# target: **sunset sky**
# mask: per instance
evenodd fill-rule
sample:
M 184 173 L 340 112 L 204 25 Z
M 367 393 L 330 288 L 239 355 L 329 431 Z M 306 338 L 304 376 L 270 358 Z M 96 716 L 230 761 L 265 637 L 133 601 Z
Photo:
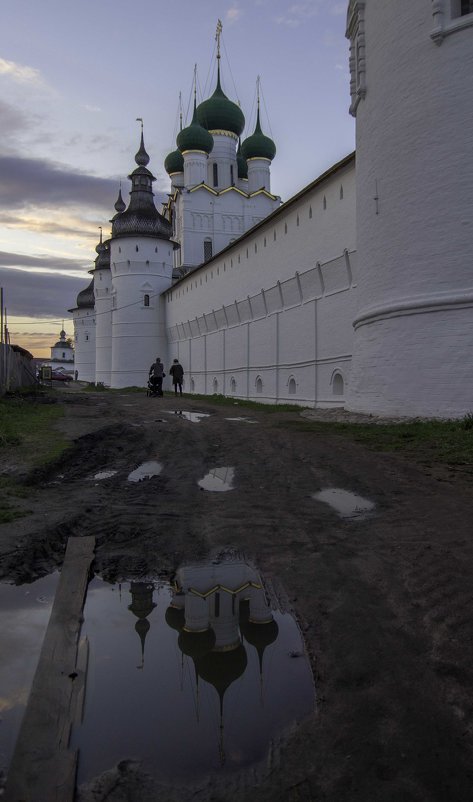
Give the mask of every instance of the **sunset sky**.
M 354 123 L 349 114 L 348 42 L 345 38 L 346 0 L 310 0 L 291 4 L 282 0 L 199 0 L 177 0 L 173 3 L 145 0 L 138 5 L 120 0 L 80 0 L 16 0 L 4 9 L 0 41 L 0 284 L 4 289 L 11 339 L 38 356 L 48 356 L 64 322 L 68 336 L 74 333 L 68 309 L 74 306 L 77 293 L 89 283 L 100 225 L 108 236 L 120 179 L 125 203 L 139 139 L 138 117 L 144 118 L 144 135 L 158 198 L 171 189 L 162 161 L 174 147 L 178 126 L 178 97 L 181 90 L 184 116 L 189 108 L 194 64 L 198 65 L 199 101 L 214 90 L 215 32 L 218 17 L 223 22 L 222 83 L 229 98 L 240 101 L 247 123 L 243 137 L 252 134 L 255 122 L 256 76 L 261 75 L 263 129 L 275 142 L 278 150 L 272 166 L 272 191 L 286 200 L 354 148 Z

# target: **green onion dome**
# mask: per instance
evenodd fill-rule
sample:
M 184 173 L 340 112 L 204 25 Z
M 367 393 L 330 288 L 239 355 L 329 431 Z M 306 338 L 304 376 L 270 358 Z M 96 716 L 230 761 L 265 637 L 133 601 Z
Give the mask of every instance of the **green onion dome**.
M 194 102 L 194 111 L 192 121 L 190 125 L 179 132 L 176 141 L 177 147 L 181 154 L 187 151 L 202 151 L 208 154 L 212 151 L 214 142 L 211 134 L 198 122 L 195 101 Z
M 210 132 L 222 130 L 231 132 L 239 137 L 245 127 L 245 118 L 239 106 L 228 99 L 222 89 L 220 83 L 220 74 L 218 71 L 217 84 L 216 89 L 211 97 L 198 105 L 197 110 L 197 121 Z
M 248 166 L 246 160 L 242 155 L 241 150 L 241 142 L 239 139 L 239 143 L 237 151 L 237 159 L 238 179 L 248 179 Z
M 170 175 L 177 173 L 183 172 L 184 168 L 184 164 L 183 157 L 179 149 L 177 149 L 169 153 L 164 162 L 164 166 L 167 173 Z
M 243 142 L 241 148 L 242 155 L 245 159 L 256 158 L 263 158 L 272 161 L 276 153 L 276 147 L 274 141 L 262 133 L 260 122 L 259 109 L 258 109 L 256 126 L 254 133 Z

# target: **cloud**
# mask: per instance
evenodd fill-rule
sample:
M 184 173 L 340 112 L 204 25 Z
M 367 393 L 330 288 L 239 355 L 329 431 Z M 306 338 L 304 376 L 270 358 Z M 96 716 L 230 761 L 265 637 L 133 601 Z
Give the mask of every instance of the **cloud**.
M 83 220 L 79 218 L 69 218 L 62 220 L 53 221 L 49 219 L 42 219 L 39 216 L 35 217 L 20 214 L 16 215 L 5 212 L 0 212 L 0 225 L 6 228 L 24 230 L 41 234 L 50 234 L 64 238 L 86 238 L 92 240 L 98 236 L 97 231 L 99 226 L 104 223 L 102 219 L 97 219 L 93 224 L 89 219 Z
M 0 270 L 4 268 L 24 270 L 32 269 L 36 272 L 51 272 L 56 273 L 60 271 L 64 273 L 77 272 L 92 267 L 92 262 L 89 264 L 81 260 L 44 255 L 34 256 L 25 254 L 0 251 Z
M 4 75 L 13 79 L 21 83 L 40 83 L 42 79 L 40 73 L 37 69 L 24 65 L 17 64 L 15 62 L 0 58 L 0 75 Z
M 58 319 L 66 317 L 68 309 L 75 307 L 78 293 L 90 284 L 91 277 L 85 270 L 83 278 L 79 278 L 58 273 L 42 273 L 19 269 L 11 269 L 0 266 L 0 284 L 4 289 L 4 301 L 9 316 L 18 316 L 31 318 L 46 317 Z M 12 333 L 12 342 L 14 337 Z
M 241 15 L 241 9 L 235 5 L 227 10 L 226 15 L 226 21 L 230 24 L 237 22 Z
M 288 27 L 298 27 L 308 19 L 317 15 L 319 11 L 319 5 L 317 0 L 309 0 L 306 2 L 292 4 L 283 15 L 276 17 L 276 23 L 284 25 Z
M 2 140 L 6 136 L 10 136 L 19 132 L 23 131 L 32 127 L 33 123 L 33 119 L 25 114 L 23 110 L 1 99 L 0 100 L 0 118 L 2 122 Z
M 2 178 L 0 185 L 0 207 L 7 210 L 25 208 L 38 205 L 48 208 L 52 206 L 86 206 L 94 208 L 102 208 L 110 212 L 116 199 L 118 187 L 118 180 L 97 177 L 56 162 L 38 158 L 24 158 L 12 155 L 0 156 L 0 174 Z

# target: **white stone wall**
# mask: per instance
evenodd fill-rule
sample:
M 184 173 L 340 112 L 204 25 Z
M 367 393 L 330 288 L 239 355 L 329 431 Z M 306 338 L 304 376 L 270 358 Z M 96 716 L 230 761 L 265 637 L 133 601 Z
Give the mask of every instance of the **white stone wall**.
M 96 327 L 95 310 L 91 308 L 79 308 L 73 310 L 74 332 L 74 374 L 77 370 L 78 380 L 87 382 L 94 383 L 96 379 Z
M 96 372 L 95 379 L 96 383 L 100 383 L 110 387 L 111 379 L 112 337 L 112 316 L 111 312 L 112 302 L 111 290 L 112 292 L 111 271 L 107 268 L 102 268 L 94 271 L 94 287 L 96 322 Z
M 164 302 L 162 294 L 172 283 L 172 245 L 169 241 L 151 237 L 129 237 L 111 239 L 112 314 L 111 386 L 115 388 L 131 386 L 145 387 L 148 380 L 149 367 L 159 355 L 165 364 L 167 360 L 167 343 L 164 319 Z
M 221 254 L 179 281 L 164 295 L 170 359 L 177 356 L 184 366 L 186 391 L 210 394 L 215 392 L 267 402 L 286 402 L 322 406 L 343 405 L 345 395 L 334 391 L 333 378 L 338 374 L 348 381 L 353 334 L 352 323 L 356 309 L 355 198 L 355 177 L 354 158 L 349 158 Z
M 356 109 L 357 131 L 357 243 L 359 266 L 359 308 L 356 316 L 353 366 L 349 396 L 349 409 L 381 414 L 459 417 L 473 409 L 473 372 L 470 365 L 473 348 L 473 242 L 471 216 L 473 193 L 471 158 L 473 150 L 473 129 L 471 118 L 473 103 L 473 15 L 451 21 L 449 1 L 399 0 L 368 0 L 363 4 L 352 1 L 352 10 L 365 6 L 362 22 L 365 96 L 360 98 Z

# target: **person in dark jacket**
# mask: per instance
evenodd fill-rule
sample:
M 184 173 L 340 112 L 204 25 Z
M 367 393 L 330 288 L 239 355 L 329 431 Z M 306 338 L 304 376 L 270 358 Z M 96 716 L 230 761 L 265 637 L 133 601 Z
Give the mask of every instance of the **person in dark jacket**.
M 174 359 L 171 367 L 169 372 L 172 377 L 174 388 L 176 397 L 178 393 L 178 387 L 181 397 L 182 395 L 182 385 L 184 372 L 182 367 L 178 360 L 179 359 Z
M 162 385 L 164 376 L 165 376 L 163 364 L 161 361 L 160 357 L 157 357 L 155 362 L 151 366 L 149 372 L 149 376 L 152 383 L 155 386 L 158 397 L 162 397 L 163 395 Z

